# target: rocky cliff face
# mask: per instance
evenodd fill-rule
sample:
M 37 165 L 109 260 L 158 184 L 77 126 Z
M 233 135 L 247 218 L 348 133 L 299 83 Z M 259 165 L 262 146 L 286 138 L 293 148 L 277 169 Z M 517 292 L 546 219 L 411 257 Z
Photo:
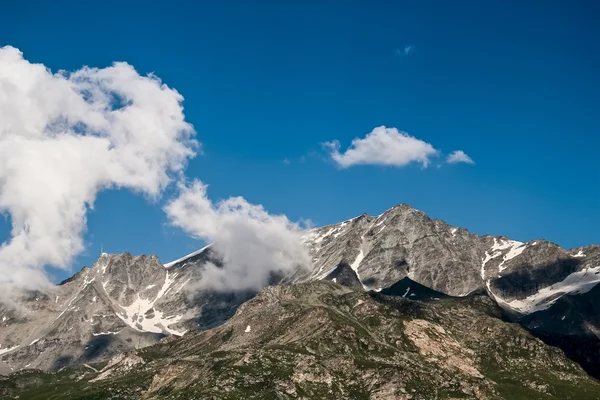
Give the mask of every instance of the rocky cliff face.
M 522 322 L 530 331 L 548 336 L 583 337 L 587 340 L 598 342 L 598 315 L 587 299 L 595 293 L 594 287 L 600 280 L 600 247 L 596 246 L 567 250 L 544 240 L 522 243 L 503 237 L 479 236 L 439 220 L 432 220 L 424 213 L 405 205 L 399 205 L 378 216 L 363 215 L 344 222 L 307 231 L 303 240 L 312 257 L 312 269 L 275 279 L 273 283 L 296 283 L 319 280 L 325 280 L 364 291 L 406 290 L 399 282 L 416 282 L 424 288 L 449 296 L 464 297 L 474 293 L 485 293 L 499 305 L 512 320 Z M 28 293 L 15 306 L 3 305 L 0 309 L 0 356 L 5 370 L 27 368 L 53 369 L 67 365 L 87 363 L 109 358 L 124 351 L 152 344 L 167 336 L 179 336 L 190 330 L 211 328 L 220 325 L 232 315 L 240 304 L 256 293 L 221 293 L 197 288 L 207 261 L 220 266 L 220 259 L 209 246 L 179 260 L 163 265 L 155 256 L 103 255 L 92 268 L 86 268 L 48 293 Z

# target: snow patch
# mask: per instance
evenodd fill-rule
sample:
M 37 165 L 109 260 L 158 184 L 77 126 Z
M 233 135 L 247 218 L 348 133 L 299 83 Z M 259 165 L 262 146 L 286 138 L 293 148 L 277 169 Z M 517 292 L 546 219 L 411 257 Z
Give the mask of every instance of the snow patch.
M 504 239 L 498 240 L 494 237 L 494 243 L 492 247 L 492 251 L 499 250 L 504 250 L 515 245 L 516 243 L 521 244 L 521 242 L 514 241 L 510 240 L 506 240 Z
M 361 249 L 357 257 L 353 263 L 351 264 L 351 268 L 358 274 L 357 270 L 360 264 L 364 258 L 365 256 L 363 250 Z
M 483 261 L 482 262 L 480 274 L 482 279 L 485 279 L 485 267 L 488 262 L 493 259 L 501 255 L 501 251 L 497 251 L 491 254 L 489 254 L 486 250 L 485 254 L 485 258 L 481 260 Z
M 186 285 L 191 279 L 192 278 L 188 278 L 179 288 L 175 290 L 175 293 L 179 293 Z
M 374 227 L 377 227 L 384 223 L 387 218 L 387 216 L 385 217 L 380 221 L 374 224 Z M 379 216 L 376 220 L 377 222 L 379 219 L 383 214 Z
M 249 325 L 248 324 L 244 332 L 246 333 L 250 333 L 251 331 L 251 326 Z
M 157 295 L 153 300 L 138 297 L 130 306 L 122 306 L 124 316 L 119 313 L 115 314 L 128 325 L 137 331 L 141 331 L 157 333 L 162 333 L 165 331 L 169 333 L 181 336 L 186 332 L 175 331 L 167 326 L 178 322 L 184 315 L 165 317 L 163 312 L 153 308 L 155 303 L 164 295 L 169 291 L 177 274 L 170 276 L 168 271 L 165 276 L 165 281 Z M 146 313 L 152 309 L 153 313 L 153 317 L 147 317 Z
M 104 332 L 92 333 L 93 336 L 112 335 L 118 334 L 121 330 L 117 330 L 119 331 L 108 331 Z
M 338 267 L 336 266 L 333 267 L 323 273 L 320 272 L 324 269 L 323 268 L 322 266 L 317 273 L 317 277 L 314 279 L 319 280 L 321 280 L 325 278 Z
M 355 304 L 353 308 L 354 308 L 364 303 L 365 301 L 361 299 L 359 299 L 356 304 Z
M 1 349 L 0 347 L 0 355 L 4 354 L 13 350 L 14 350 L 20 346 L 18 345 L 8 348 Z
M 409 286 L 406 290 L 406 291 L 402 296 L 403 298 L 407 296 L 408 295 L 410 291 L 410 287 Z
M 579 250 L 578 253 L 577 252 L 574 256 L 573 254 L 572 257 L 585 257 L 585 253 L 584 255 L 583 250 Z
M 505 262 L 510 260 L 518 256 L 524 251 L 527 246 L 527 245 L 520 242 L 512 241 L 510 249 L 506 255 L 505 254 L 502 261 L 499 265 L 498 268 L 499 272 L 503 272 L 502 271 L 507 268 L 504 265 Z
M 169 268 L 178 263 L 201 253 L 213 244 L 208 244 L 208 245 L 196 251 L 178 259 L 165 264 L 164 265 L 165 268 Z
M 313 242 L 318 244 L 319 243 L 321 242 L 330 235 L 336 230 L 334 226 L 333 228 L 330 228 L 326 233 L 316 237 L 313 241 Z
M 600 282 L 600 266 L 592 268 L 588 268 L 574 273 L 568 276 L 562 281 L 541 289 L 536 293 L 520 300 L 505 301 L 500 299 L 499 303 L 516 311 L 527 314 L 546 309 L 553 305 L 559 298 L 566 294 L 582 294 L 589 291 Z M 488 291 L 489 289 L 489 280 L 488 282 Z
M 355 261 L 351 264 L 351 267 L 354 271 L 363 288 L 366 289 L 368 288 L 363 284 L 359 274 L 358 272 L 358 268 L 360 264 L 363 260 L 365 256 L 362 247 Z
M 526 244 L 517 241 L 493 238 L 494 242 L 491 248 L 491 253 L 486 251 L 485 256 L 482 260 L 481 270 L 480 272 L 481 278 L 485 280 L 485 266 L 490 260 L 494 259 L 503 254 L 504 250 L 510 249 L 504 256 L 502 261 L 499 266 L 499 272 L 503 271 L 507 267 L 504 267 L 504 263 L 508 261 L 521 254 L 526 247 Z

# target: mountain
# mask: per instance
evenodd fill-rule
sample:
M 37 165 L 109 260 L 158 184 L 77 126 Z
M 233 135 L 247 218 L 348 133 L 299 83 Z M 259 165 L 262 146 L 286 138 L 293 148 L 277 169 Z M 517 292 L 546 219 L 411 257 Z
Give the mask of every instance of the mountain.
M 548 307 L 558 298 L 565 294 L 589 290 L 600 281 L 600 246 L 590 246 L 566 251 L 556 244 L 543 240 L 539 240 L 523 243 L 501 236 L 475 235 L 464 229 L 451 226 L 440 220 L 432 220 L 426 214 L 407 205 L 401 204 L 376 217 L 365 215 L 337 224 L 311 230 L 304 236 L 304 242 L 310 251 L 314 268 L 300 279 L 323 279 L 341 263 L 349 264 L 365 289 L 381 290 L 406 277 L 434 290 L 453 296 L 463 296 L 476 291 L 485 290 L 507 309 L 519 314 L 528 314 Z
M 188 285 L 200 279 L 203 265 L 208 261 L 218 263 L 208 248 L 187 257 L 185 261 L 164 265 L 154 256 L 132 256 L 128 253 L 116 255 L 103 254 L 92 268 L 84 268 L 74 276 L 47 292 L 28 293 L 14 304 L 3 304 L 0 308 L 0 349 L 4 372 L 24 368 L 56 369 L 69 365 L 86 363 L 109 358 L 128 350 L 153 344 L 169 335 L 181 336 L 190 329 L 207 329 L 221 324 L 233 314 L 238 305 L 256 293 L 219 293 L 207 291 L 192 293 L 183 289 Z
M 421 289 L 430 289 L 449 296 L 465 296 L 476 293 L 486 293 L 502 308 L 506 319 L 521 324 L 549 344 L 561 348 L 595 377 L 600 378 L 600 316 L 597 299 L 600 288 L 596 286 L 600 281 L 600 246 L 594 245 L 568 250 L 545 240 L 536 240 L 525 243 L 511 240 L 503 236 L 475 235 L 462 228 L 451 226 L 440 220 L 432 220 L 424 213 L 406 205 L 399 205 L 376 217 L 365 215 L 336 224 L 313 229 L 305 235 L 305 245 L 309 248 L 314 268 L 300 279 L 331 279 L 329 275 L 339 267 L 348 265 L 365 290 L 401 292 L 406 289 L 406 279 L 419 284 Z
M 53 400 L 118 398 L 123 399 L 384 399 L 451 399 L 466 398 L 489 399 L 599 399 L 600 385 L 560 351 L 538 340 L 517 324 L 508 324 L 501 319 L 501 309 L 485 294 L 460 298 L 447 296 L 436 301 L 424 302 L 357 290 L 332 283 L 315 281 L 301 284 L 269 287 L 241 306 L 233 317 L 221 326 L 205 331 L 194 331 L 176 339 L 122 355 L 106 363 L 48 373 L 32 370 L 16 373 L 0 381 L 0 393 L 7 399 L 18 398 Z
M 363 215 L 341 223 L 308 230 L 302 238 L 313 263 L 308 270 L 299 270 L 290 276 L 273 277 L 272 284 L 295 284 L 320 280 L 329 281 L 361 291 L 368 291 L 400 297 L 409 289 L 406 298 L 413 300 L 469 298 L 484 294 L 500 307 L 504 319 L 519 323 L 550 345 L 560 346 L 566 353 L 598 378 L 600 361 L 583 352 L 579 343 L 586 343 L 600 354 L 598 335 L 600 331 L 596 285 L 600 280 L 600 246 L 591 246 L 566 250 L 544 239 L 523 243 L 501 236 L 477 235 L 439 220 L 432 220 L 424 213 L 406 205 L 399 205 L 378 216 Z M 156 256 L 102 255 L 93 268 L 84 268 L 71 278 L 45 293 L 28 293 L 14 303 L 0 305 L 0 372 L 30 368 L 49 370 L 107 360 L 126 351 L 137 349 L 189 332 L 217 327 L 234 314 L 239 305 L 257 294 L 252 292 L 226 293 L 216 292 L 199 285 L 207 262 L 220 267 L 222 259 L 208 246 L 178 260 L 162 265 Z

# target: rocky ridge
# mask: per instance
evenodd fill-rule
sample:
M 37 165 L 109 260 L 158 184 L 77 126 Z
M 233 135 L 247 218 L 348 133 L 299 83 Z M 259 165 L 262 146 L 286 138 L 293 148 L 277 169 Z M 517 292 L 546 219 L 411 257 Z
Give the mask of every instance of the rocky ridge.
M 582 338 L 598 344 L 598 314 L 582 300 L 596 293 L 594 289 L 600 278 L 600 246 L 591 246 L 568 250 L 543 240 L 521 243 L 501 236 L 477 235 L 439 220 L 432 220 L 424 213 L 406 205 L 399 205 L 378 216 L 363 215 L 344 222 L 307 231 L 303 239 L 312 259 L 312 267 L 272 283 L 298 283 L 317 280 L 326 280 L 361 290 L 383 291 L 406 279 L 444 295 L 462 297 L 475 293 L 486 293 L 499 305 L 511 320 L 519 322 L 551 343 L 551 338 Z M 48 293 L 30 293 L 19 302 L 18 307 L 4 305 L 0 307 L 0 357 L 6 371 L 28 368 L 52 369 L 104 360 L 128 350 L 144 347 L 170 336 L 178 336 L 190 330 L 211 328 L 221 324 L 234 313 L 238 306 L 256 293 L 220 293 L 203 290 L 188 290 L 201 280 L 204 266 L 208 261 L 219 266 L 219 258 L 209 246 L 163 266 L 155 256 L 103 255 L 92 268 L 86 268 Z M 572 356 L 584 365 L 585 354 Z

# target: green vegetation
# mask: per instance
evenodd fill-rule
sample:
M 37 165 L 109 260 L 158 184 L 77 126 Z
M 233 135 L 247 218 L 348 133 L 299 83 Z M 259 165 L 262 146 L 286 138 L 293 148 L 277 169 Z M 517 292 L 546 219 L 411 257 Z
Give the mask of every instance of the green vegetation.
M 243 311 L 222 326 L 206 332 L 193 332 L 179 339 L 142 349 L 111 366 L 95 365 L 100 372 L 85 367 L 65 369 L 54 373 L 22 371 L 0 380 L 0 397 L 4 399 L 52 400 L 95 399 L 292 399 L 298 398 L 333 399 L 409 398 L 413 400 L 477 398 L 498 399 L 583 400 L 600 398 L 600 384 L 589 377 L 558 349 L 547 346 L 516 325 L 503 322 L 494 306 L 484 298 L 451 299 L 428 303 L 351 291 L 331 283 L 315 282 L 299 285 L 268 288 L 244 306 Z M 251 331 L 244 330 L 250 324 Z

